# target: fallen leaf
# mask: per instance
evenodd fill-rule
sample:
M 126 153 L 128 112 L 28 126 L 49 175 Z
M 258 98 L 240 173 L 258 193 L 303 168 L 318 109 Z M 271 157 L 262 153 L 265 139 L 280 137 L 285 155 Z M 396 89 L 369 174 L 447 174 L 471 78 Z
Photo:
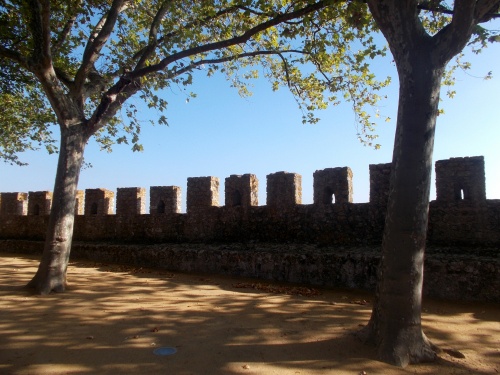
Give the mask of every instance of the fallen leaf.
M 453 357 L 458 358 L 465 358 L 465 355 L 457 350 L 449 349 L 443 349 L 444 352 Z
M 349 302 L 352 304 L 365 305 L 367 305 L 369 302 L 365 300 L 354 300 Z

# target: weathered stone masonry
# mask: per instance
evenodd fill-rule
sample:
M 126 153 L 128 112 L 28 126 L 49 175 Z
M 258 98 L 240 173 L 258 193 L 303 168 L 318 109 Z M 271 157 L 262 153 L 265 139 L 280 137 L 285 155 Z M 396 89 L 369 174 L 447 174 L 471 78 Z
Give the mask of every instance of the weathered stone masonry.
M 370 203 L 352 203 L 352 171 L 348 168 L 330 168 L 314 172 L 314 204 L 302 205 L 301 176 L 294 173 L 278 172 L 267 176 L 267 198 L 265 206 L 258 206 L 258 181 L 255 175 L 232 175 L 224 180 L 225 206 L 219 208 L 219 179 L 215 177 L 189 178 L 186 198 L 187 214 L 180 214 L 181 188 L 173 186 L 156 186 L 150 188 L 149 214 L 145 214 L 145 188 L 119 188 L 116 195 L 116 214 L 113 214 L 114 193 L 104 189 L 86 189 L 83 209 L 83 192 L 79 192 L 76 210 L 73 255 L 90 258 L 186 271 L 213 272 L 324 285 L 373 288 L 384 222 L 391 168 L 390 164 L 370 165 Z M 436 200 L 430 203 L 427 263 L 424 289 L 428 295 L 460 299 L 476 299 L 500 301 L 500 200 L 486 200 L 483 157 L 446 159 L 436 162 Z M 51 194 L 47 192 L 1 193 L 0 198 L 0 250 L 39 251 L 44 235 L 51 203 Z

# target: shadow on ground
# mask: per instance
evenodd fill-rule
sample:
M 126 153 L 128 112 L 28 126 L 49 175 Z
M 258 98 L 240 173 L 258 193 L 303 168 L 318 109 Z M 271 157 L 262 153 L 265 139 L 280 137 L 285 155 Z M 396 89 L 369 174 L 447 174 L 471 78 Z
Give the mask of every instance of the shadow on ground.
M 73 263 L 67 273 L 71 284 L 66 293 L 42 297 L 33 295 L 23 287 L 36 271 L 37 260 L 3 253 L 0 269 L 0 296 L 2 303 L 0 314 L 0 374 L 7 374 L 224 374 L 361 374 L 483 374 L 500 373 L 500 306 L 426 301 L 424 315 L 426 334 L 437 344 L 446 349 L 435 363 L 411 366 L 403 370 L 376 361 L 374 349 L 358 342 L 353 334 L 368 320 L 371 309 L 371 296 L 365 293 L 342 290 L 326 290 L 215 276 L 185 274 L 90 263 Z M 178 352 L 169 356 L 155 356 L 154 350 L 162 347 L 174 347 Z

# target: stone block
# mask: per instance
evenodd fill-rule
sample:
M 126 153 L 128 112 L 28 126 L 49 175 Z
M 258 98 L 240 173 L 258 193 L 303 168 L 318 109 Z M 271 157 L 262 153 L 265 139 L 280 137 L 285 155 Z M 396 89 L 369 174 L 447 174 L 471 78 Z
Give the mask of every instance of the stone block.
M 267 206 L 278 209 L 290 209 L 299 204 L 302 204 L 302 178 L 300 174 L 292 173 L 282 171 L 267 175 Z
M 240 207 L 258 206 L 258 180 L 256 176 L 252 174 L 247 174 L 243 175 L 232 175 L 225 179 L 225 207 L 235 207 L 242 206 Z
M 151 186 L 150 189 L 150 215 L 158 215 L 174 213 L 181 213 L 181 188 L 177 186 Z
M 51 210 L 52 202 L 52 192 L 46 191 L 39 191 L 35 192 L 29 192 L 28 199 L 28 215 L 38 216 L 49 215 Z
M 113 214 L 114 196 L 114 192 L 104 189 L 85 189 L 85 215 L 95 215 L 100 216 Z
M 140 215 L 145 214 L 145 196 L 146 192 L 145 188 L 133 187 L 127 188 L 117 188 L 116 207 L 116 216 L 127 216 Z
M 187 199 L 186 204 L 187 212 L 202 209 L 209 207 L 219 207 L 219 178 L 210 176 L 208 177 L 191 177 L 187 179 Z
M 353 199 L 352 172 L 349 167 L 340 167 L 336 168 L 329 168 L 315 171 L 313 175 L 314 204 L 321 205 L 321 204 L 342 203 L 352 203 Z

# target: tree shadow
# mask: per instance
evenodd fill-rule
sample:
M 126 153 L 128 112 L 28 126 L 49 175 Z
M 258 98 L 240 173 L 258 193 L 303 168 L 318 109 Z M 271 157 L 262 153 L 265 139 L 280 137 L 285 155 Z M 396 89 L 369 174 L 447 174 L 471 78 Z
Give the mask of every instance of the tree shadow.
M 369 294 L 344 290 L 320 290 L 320 295 L 285 294 L 290 285 L 274 284 L 276 293 L 251 288 L 258 281 L 245 279 L 246 288 L 240 288 L 242 280 L 226 277 L 186 274 L 121 266 L 80 262 L 71 264 L 67 274 L 71 283 L 68 292 L 41 297 L 33 295 L 23 287 L 35 272 L 38 261 L 3 254 L 0 269 L 0 295 L 2 302 L 0 313 L 0 373 L 13 374 L 96 374 L 137 373 L 160 374 L 351 374 L 367 373 L 400 374 L 409 373 L 426 374 L 487 373 L 493 369 L 500 369 L 498 352 L 494 344 L 500 336 L 498 329 L 489 332 L 492 337 L 485 342 L 481 332 L 459 339 L 465 328 L 455 325 L 445 326 L 441 320 L 447 318 L 451 321 L 464 315 L 473 320 L 465 324 L 482 329 L 484 322 L 472 311 L 450 304 L 433 304 L 432 300 L 424 317 L 432 340 L 449 343 L 461 350 L 463 345 L 476 354 L 465 351 L 466 359 L 458 359 L 442 353 L 438 362 L 398 369 L 377 361 L 374 348 L 363 345 L 353 335 L 369 318 L 371 307 Z M 156 356 L 153 349 L 166 346 L 176 348 L 177 352 L 170 356 Z M 487 318 L 500 311 L 499 306 L 488 306 Z M 445 308 L 444 315 L 437 311 Z

